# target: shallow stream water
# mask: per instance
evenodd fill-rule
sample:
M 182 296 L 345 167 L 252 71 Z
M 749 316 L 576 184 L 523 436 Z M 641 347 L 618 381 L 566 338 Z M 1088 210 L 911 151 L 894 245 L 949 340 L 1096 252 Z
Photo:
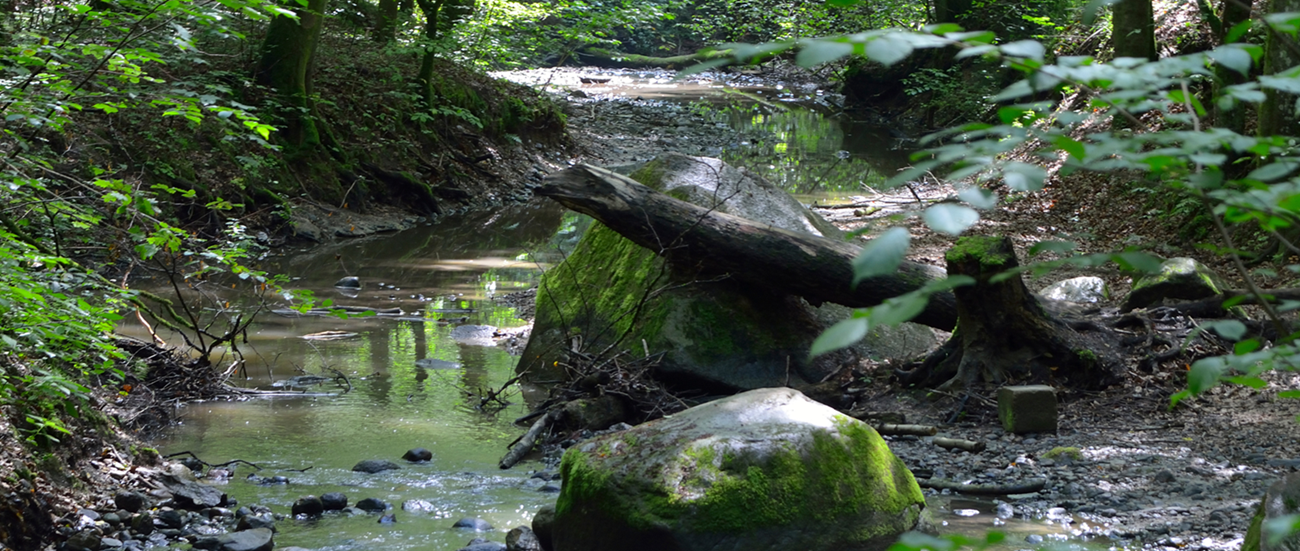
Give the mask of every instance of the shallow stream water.
M 403 316 L 335 318 L 263 315 L 249 335 L 247 373 L 231 382 L 282 393 L 240 402 L 212 402 L 187 405 L 158 447 L 166 454 L 189 451 L 211 464 L 240 459 L 257 464 L 262 470 L 240 465 L 223 490 L 243 504 L 263 504 L 283 514 L 300 495 L 344 492 L 352 503 L 374 496 L 393 505 L 396 523 L 380 524 L 378 515 L 328 515 L 318 520 L 279 522 L 276 545 L 324 549 L 452 550 L 479 536 L 500 542 L 509 528 L 528 524 L 534 512 L 557 497 L 543 490 L 544 480 L 530 478 L 533 462 L 503 472 L 496 467 L 507 446 L 525 430 L 511 423 L 528 409 L 516 390 L 505 407 L 478 408 L 478 396 L 511 380 L 516 359 L 499 347 L 465 344 L 452 337 L 456 326 L 483 325 L 505 328 L 525 325 L 513 308 L 493 300 L 494 296 L 534 286 L 543 267 L 562 258 L 561 250 L 574 241 L 584 222 L 547 202 L 536 202 L 450 218 L 431 226 L 283 254 L 267 261 L 266 270 L 294 276 L 293 287 L 308 289 L 338 305 L 402 309 Z M 887 165 L 868 164 L 864 153 L 840 154 L 857 139 L 845 133 L 846 122 L 826 118 L 817 109 L 770 109 L 753 100 L 727 103 L 734 124 L 752 124 L 788 139 L 785 146 L 748 144 L 752 166 L 769 167 L 769 173 L 843 174 L 842 183 L 802 191 L 776 178 L 790 190 L 821 194 L 855 193 L 847 178 L 894 170 Z M 1008 549 L 1026 547 L 1025 535 L 1063 532 L 1044 522 L 996 519 L 992 503 L 932 501 L 951 529 L 979 535 L 993 528 L 1013 533 Z M 335 370 L 346 375 L 352 388 L 345 392 L 332 382 L 300 389 L 274 385 L 297 375 L 329 375 Z M 363 459 L 390 459 L 402 468 L 378 474 L 352 473 L 351 467 Z M 480 517 L 496 528 L 479 534 L 451 527 L 461 517 Z M 402 452 L 417 446 L 432 450 L 432 462 L 417 464 L 401 461 Z M 333 288 L 335 280 L 356 275 L 364 286 L 358 294 Z M 322 331 L 340 331 L 356 335 L 331 341 L 302 338 Z M 260 485 L 246 476 L 286 476 L 288 485 Z M 432 359 L 447 370 L 418 367 L 416 361 Z M 871 150 L 869 141 L 855 150 Z

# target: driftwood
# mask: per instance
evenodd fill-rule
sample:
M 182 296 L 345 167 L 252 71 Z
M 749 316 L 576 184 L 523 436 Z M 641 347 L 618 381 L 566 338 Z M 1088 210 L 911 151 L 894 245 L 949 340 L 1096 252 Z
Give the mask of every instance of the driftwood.
M 879 434 L 887 436 L 907 435 L 926 436 L 932 436 L 936 434 L 938 429 L 934 426 L 920 425 L 894 424 L 880 424 L 873 427 Z
M 933 444 L 948 449 L 958 449 L 974 453 L 978 453 L 984 450 L 986 446 L 983 442 L 979 442 L 967 440 L 942 437 L 936 437 L 932 439 Z
M 1007 484 L 965 484 L 943 479 L 917 479 L 919 487 L 942 490 L 948 490 L 961 493 L 976 495 L 1002 495 L 1032 493 L 1042 490 L 1046 485 L 1046 479 L 1033 479 L 1019 483 Z
M 532 450 L 539 436 L 550 427 L 555 420 L 556 414 L 552 412 L 541 416 L 524 435 L 519 438 L 510 448 L 499 464 L 500 469 L 509 469 L 519 462 L 526 454 Z
M 549 176 L 536 194 L 549 197 L 570 209 L 589 215 L 638 245 L 657 252 L 676 265 L 729 276 L 739 282 L 780 293 L 800 296 L 815 304 L 832 302 L 852 307 L 867 307 L 920 288 L 928 282 L 945 277 L 942 269 L 905 261 L 896 273 L 866 279 L 853 287 L 853 261 L 862 249 L 853 243 L 787 231 L 687 203 L 662 194 L 621 175 L 585 163 Z M 932 295 L 926 308 L 912 321 L 944 330 L 954 329 L 957 317 L 954 294 L 947 292 Z

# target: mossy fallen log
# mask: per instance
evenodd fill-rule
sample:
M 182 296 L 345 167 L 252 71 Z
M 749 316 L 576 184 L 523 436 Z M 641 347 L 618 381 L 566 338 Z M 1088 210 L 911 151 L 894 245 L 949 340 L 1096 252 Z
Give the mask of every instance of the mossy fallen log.
M 858 244 L 788 231 L 700 207 L 665 195 L 623 176 L 585 163 L 549 176 L 537 194 L 549 197 L 570 209 L 590 215 L 629 240 L 660 255 L 680 266 L 723 275 L 741 283 L 782 295 L 799 295 L 814 304 L 830 302 L 852 307 L 867 307 L 918 289 L 945 275 L 940 268 L 905 261 L 896 273 L 869 278 L 853 285 L 854 270 L 851 263 L 861 250 Z M 912 321 L 948 331 L 956 325 L 957 314 L 954 295 L 946 292 L 932 295 L 927 307 Z
M 731 50 L 706 49 L 696 53 L 665 57 L 657 57 L 623 53 L 602 48 L 589 47 L 575 53 L 577 57 L 585 65 L 600 67 L 625 68 L 651 68 L 682 69 L 702 62 L 731 57 Z

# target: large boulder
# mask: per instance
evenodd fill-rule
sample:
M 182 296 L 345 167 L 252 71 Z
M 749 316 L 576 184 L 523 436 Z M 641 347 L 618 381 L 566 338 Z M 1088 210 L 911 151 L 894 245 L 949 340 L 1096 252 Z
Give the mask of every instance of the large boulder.
M 713 550 L 717 549 L 776 550 L 804 549 L 881 550 L 889 546 L 900 534 L 916 527 L 925 501 L 915 479 L 872 428 L 785 387 L 750 391 L 706 404 L 624 431 L 601 436 L 567 450 L 560 466 L 565 483 L 557 503 L 549 540 L 554 551 Z
M 1276 543 L 1270 543 L 1264 529 L 1265 522 L 1285 516 L 1300 514 L 1300 473 L 1291 473 L 1271 486 L 1266 492 L 1249 527 L 1241 548 L 1242 551 L 1300 551 L 1300 534 L 1291 534 Z
M 916 326 L 875 329 L 862 346 L 809 359 L 810 344 L 826 328 L 850 315 L 850 309 L 835 305 L 812 306 L 801 298 L 747 287 L 718 274 L 702 273 L 688 266 L 668 266 L 655 252 L 637 245 L 595 222 L 565 261 L 545 273 L 537 293 L 535 326 L 517 369 L 535 380 L 564 379 L 565 354 L 578 342 L 586 351 L 600 351 L 615 343 L 641 357 L 645 352 L 664 354 L 655 373 L 660 377 L 704 386 L 743 389 L 788 385 L 802 387 L 819 382 L 859 354 L 881 359 L 906 357 L 923 353 L 938 344 L 932 329 Z M 719 160 L 671 154 L 656 158 L 631 176 L 641 183 L 697 205 L 789 230 L 838 239 L 844 237 L 838 230 L 783 191 L 746 170 L 732 167 Z M 671 247 L 674 236 L 663 236 L 665 247 Z

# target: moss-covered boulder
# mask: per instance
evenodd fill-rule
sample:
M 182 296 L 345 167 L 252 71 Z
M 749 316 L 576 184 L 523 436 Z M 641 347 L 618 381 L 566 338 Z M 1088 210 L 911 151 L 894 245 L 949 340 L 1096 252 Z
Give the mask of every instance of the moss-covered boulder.
M 1300 514 L 1300 473 L 1291 473 L 1269 487 L 1249 527 L 1242 546 L 1242 551 L 1300 551 L 1300 534 L 1292 534 L 1272 545 L 1264 532 L 1264 525 L 1271 520 L 1290 515 Z
M 715 550 L 720 549 L 770 550 L 819 549 L 852 550 L 883 550 L 902 533 L 916 527 L 925 501 L 913 476 L 871 427 L 811 400 L 792 388 L 758 389 L 692 408 L 676 415 L 590 440 L 565 452 L 561 467 L 564 485 L 557 503 L 551 538 L 555 551 Z
M 1159 272 L 1145 276 L 1134 282 L 1132 289 L 1124 303 L 1124 311 L 1158 305 L 1167 299 L 1174 300 L 1196 300 L 1209 298 L 1222 293 L 1226 287 L 1222 279 L 1212 270 L 1201 263 L 1191 258 L 1179 257 L 1164 261 Z
M 669 266 L 653 251 L 636 245 L 599 223 L 594 223 L 565 261 L 545 273 L 537 292 L 535 326 L 518 368 L 534 380 L 563 380 L 569 375 L 562 369 L 568 351 L 576 347 L 588 353 L 623 349 L 637 355 L 664 353 L 656 374 L 662 378 L 714 388 L 744 389 L 788 385 L 799 387 L 818 383 L 860 354 L 883 358 L 900 358 L 925 352 L 938 342 L 930 329 L 913 325 L 876 331 L 861 347 L 808 359 L 809 346 L 824 329 L 849 315 L 849 309 L 834 305 L 812 306 L 800 298 L 747 287 L 722 274 L 702 272 L 691 266 Z M 785 192 L 745 170 L 733 168 L 719 160 L 672 154 L 657 158 L 632 175 L 638 182 L 695 204 L 789 230 L 840 238 L 840 232 Z M 673 236 L 663 236 L 665 249 L 673 246 Z

